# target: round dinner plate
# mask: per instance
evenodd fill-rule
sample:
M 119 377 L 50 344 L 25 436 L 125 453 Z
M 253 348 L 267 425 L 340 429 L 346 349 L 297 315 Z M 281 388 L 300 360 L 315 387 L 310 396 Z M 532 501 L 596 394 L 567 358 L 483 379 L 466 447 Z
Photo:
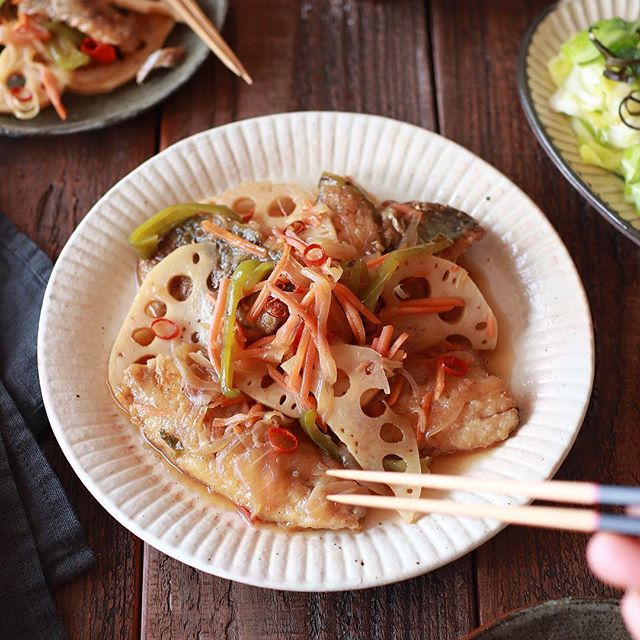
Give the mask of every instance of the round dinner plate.
M 640 14 L 640 0 L 563 0 L 545 10 L 530 26 L 522 43 L 518 63 L 518 86 L 520 97 L 526 116 L 533 131 L 546 153 L 569 182 L 606 220 L 636 244 L 640 246 L 640 218 L 633 203 L 624 200 L 624 182 L 619 176 L 598 167 L 584 163 L 580 158 L 578 141 L 567 116 L 554 111 L 550 105 L 550 99 L 556 89 L 547 68 L 548 62 L 558 53 L 563 42 L 601 19 L 619 17 L 629 20 L 636 20 Z M 577 211 L 577 215 L 583 216 L 585 212 Z
M 500 326 L 501 368 L 511 370 L 510 381 L 521 410 L 522 424 L 509 440 L 487 451 L 437 460 L 436 471 L 505 478 L 505 487 L 511 480 L 541 480 L 552 476 L 568 453 L 580 427 L 589 399 L 593 373 L 593 337 L 588 303 L 573 263 L 553 228 L 533 202 L 501 173 L 460 146 L 432 132 L 386 118 L 358 114 L 311 112 L 266 116 L 212 129 L 181 141 L 138 167 L 102 197 L 76 229 L 57 261 L 45 295 L 38 336 L 39 373 L 48 417 L 61 447 L 79 477 L 104 508 L 133 533 L 165 553 L 203 571 L 257 586 L 304 591 L 344 590 L 386 584 L 428 572 L 474 549 L 501 529 L 498 522 L 429 514 L 410 526 L 393 514 L 369 513 L 363 531 L 287 531 L 269 526 L 250 527 L 237 513 L 220 508 L 176 475 L 117 409 L 106 385 L 108 353 L 135 294 L 134 271 L 136 256 L 126 240 L 132 229 L 158 210 L 176 202 L 203 200 L 245 181 L 293 182 L 313 187 L 323 169 L 350 176 L 381 199 L 428 200 L 447 203 L 470 213 L 488 230 L 486 237 L 469 251 L 465 261 L 496 311 Z M 450 492 L 452 500 L 512 504 L 520 500 L 507 496 Z
M 9 114 L 0 114 L 0 135 L 15 137 L 37 136 L 66 134 L 102 128 L 133 117 L 152 107 L 163 100 L 180 87 L 193 75 L 208 55 L 209 49 L 185 24 L 177 23 L 164 46 L 182 46 L 185 50 L 185 56 L 180 64 L 170 69 L 162 69 L 152 72 L 142 85 L 137 85 L 134 80 L 106 94 L 90 96 L 84 96 L 67 93 L 63 94 L 63 101 L 68 112 L 68 118 L 63 122 L 52 107 L 45 108 L 36 118 L 29 120 L 20 120 Z M 202 5 L 218 28 L 222 27 L 228 8 L 228 0 L 203 0 Z

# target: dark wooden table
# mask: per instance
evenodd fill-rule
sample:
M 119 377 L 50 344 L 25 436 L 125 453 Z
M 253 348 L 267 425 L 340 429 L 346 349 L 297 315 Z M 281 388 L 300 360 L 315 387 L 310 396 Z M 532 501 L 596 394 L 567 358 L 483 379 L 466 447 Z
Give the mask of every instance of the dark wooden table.
M 224 33 L 257 82 L 248 88 L 211 58 L 187 86 L 160 107 L 132 121 L 101 131 L 54 139 L 0 141 L 0 207 L 54 259 L 80 219 L 100 195 L 135 166 L 166 146 L 201 129 L 256 115 L 293 110 L 346 110 L 386 115 L 440 132 L 486 159 L 522 187 L 546 213 L 571 252 L 587 290 L 595 324 L 597 367 L 592 402 L 581 433 L 558 477 L 640 484 L 640 262 L 637 248 L 610 227 L 574 193 L 544 155 L 527 126 L 515 92 L 516 53 L 527 24 L 544 8 L 545 0 L 348 0 L 233 0 Z M 424 577 L 382 588 L 334 594 L 301 594 L 260 590 L 197 572 L 144 544 L 109 516 L 82 487 L 51 436 L 45 447 L 77 510 L 99 559 L 96 569 L 56 592 L 55 597 L 70 638 L 108 640 L 141 638 L 210 640 L 263 639 L 457 639 L 475 627 L 511 609 L 551 598 L 614 595 L 591 576 L 584 564 L 585 536 L 509 528 L 472 554 Z

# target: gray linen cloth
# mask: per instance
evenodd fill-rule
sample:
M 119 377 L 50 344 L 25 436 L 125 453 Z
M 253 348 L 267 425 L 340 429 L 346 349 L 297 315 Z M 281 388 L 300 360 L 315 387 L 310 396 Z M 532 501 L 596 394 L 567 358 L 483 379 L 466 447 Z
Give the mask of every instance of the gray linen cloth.
M 57 640 L 66 637 L 49 589 L 72 579 L 92 566 L 95 561 L 92 551 L 87 547 L 83 531 L 58 479 L 52 470 L 37 442 L 48 427 L 38 380 L 36 350 L 38 320 L 44 292 L 52 266 L 45 254 L 0 214 L 0 596 L 0 639 L 5 640 Z

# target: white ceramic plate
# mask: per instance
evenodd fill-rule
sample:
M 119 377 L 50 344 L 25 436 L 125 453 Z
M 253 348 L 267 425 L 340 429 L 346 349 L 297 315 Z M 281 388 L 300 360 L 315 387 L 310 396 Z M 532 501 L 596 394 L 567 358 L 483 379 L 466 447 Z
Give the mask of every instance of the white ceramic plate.
M 580 160 L 578 142 L 567 117 L 552 110 L 548 101 L 556 89 L 547 69 L 547 62 L 558 53 L 563 42 L 578 32 L 584 30 L 598 20 L 617 16 L 629 20 L 637 20 L 640 13 L 640 0 L 564 0 L 548 9 L 531 24 L 522 44 L 518 66 L 518 86 L 521 100 L 528 120 L 541 145 L 565 177 L 592 206 L 615 227 L 634 242 L 640 246 L 640 219 L 633 204 L 624 200 L 622 179 L 608 171 L 584 163 Z M 579 211 L 575 215 L 583 216 L 585 212 Z
M 316 531 L 289 533 L 273 528 L 251 528 L 235 513 L 222 510 L 185 484 L 143 443 L 138 431 L 118 412 L 105 383 L 109 350 L 135 292 L 133 273 L 136 257 L 126 241 L 131 230 L 156 211 L 175 202 L 204 199 L 246 180 L 290 181 L 312 186 L 323 169 L 350 175 L 381 199 L 394 197 L 444 202 L 472 213 L 489 231 L 486 238 L 469 252 L 469 262 L 484 274 L 479 282 L 497 310 L 503 347 L 512 348 L 512 386 L 522 411 L 522 425 L 511 439 L 490 451 L 441 461 L 436 469 L 476 476 L 498 476 L 506 479 L 538 480 L 552 476 L 577 436 L 589 399 L 593 370 L 593 341 L 589 310 L 583 289 L 568 253 L 541 211 L 502 174 L 463 148 L 431 132 L 385 118 L 354 114 L 309 112 L 268 116 L 213 129 L 179 142 L 133 171 L 100 199 L 73 234 L 57 262 L 45 295 L 38 340 L 39 371 L 47 411 L 56 437 L 73 468 L 97 500 L 124 526 L 161 551 L 201 570 L 254 585 L 291 590 L 342 590 L 380 585 L 419 575 L 449 562 L 478 546 L 501 529 L 497 522 L 433 515 L 409 526 L 396 517 L 372 513 L 361 533 Z M 516 502 L 508 497 L 453 492 L 453 499 L 465 501 Z

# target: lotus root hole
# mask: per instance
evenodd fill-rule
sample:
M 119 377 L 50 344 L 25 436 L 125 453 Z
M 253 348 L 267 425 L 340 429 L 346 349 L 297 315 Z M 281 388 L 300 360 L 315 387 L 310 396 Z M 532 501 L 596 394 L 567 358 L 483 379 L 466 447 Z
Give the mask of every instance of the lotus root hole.
M 295 210 L 296 206 L 295 202 L 287 196 L 277 198 L 271 202 L 267 210 L 268 215 L 271 217 L 285 217 L 291 214 Z
M 334 397 L 343 397 L 348 391 L 350 387 L 350 381 L 348 376 L 344 370 L 338 368 L 337 373 L 337 378 L 336 382 L 334 386 Z
M 446 341 L 453 344 L 458 347 L 462 350 L 470 350 L 472 347 L 471 341 L 465 336 L 458 334 L 451 334 L 446 337 Z
M 403 278 L 396 287 L 396 294 L 401 299 L 416 299 L 429 298 L 431 295 L 431 286 L 429 282 L 426 278 L 419 276 Z
M 194 264 L 198 264 L 200 260 L 200 256 L 197 252 L 192 255 L 192 261 Z
M 464 311 L 464 307 L 459 306 L 451 309 L 451 310 L 444 312 L 438 314 L 441 320 L 450 324 L 455 324 L 459 322 L 462 317 Z
M 167 310 L 167 306 L 162 300 L 153 300 L 149 301 L 145 307 L 145 314 L 150 317 L 155 318 L 165 317 Z
M 184 275 L 175 275 L 169 281 L 167 287 L 169 294 L 176 300 L 182 302 L 187 300 L 191 294 L 193 287 L 192 279 L 188 276 Z
M 279 399 L 279 405 L 281 405 L 281 406 L 285 404 L 287 398 L 285 394 L 282 394 Z
M 233 202 L 232 206 L 232 210 L 238 214 L 243 217 L 252 215 L 255 211 L 256 205 L 253 199 L 246 197 L 240 197 Z
M 382 415 L 386 411 L 386 406 L 382 399 L 375 397 L 371 400 L 371 395 L 369 391 L 365 391 L 362 395 L 360 401 L 360 406 L 362 411 L 366 416 L 374 418 Z
M 384 423 L 380 429 L 380 436 L 383 441 L 391 444 L 400 442 L 404 439 L 404 435 L 402 431 L 395 425 L 391 423 Z
M 478 331 L 482 331 L 486 329 L 487 327 L 487 322 L 480 322 L 475 325 L 475 329 Z
M 198 333 L 194 331 L 191 335 L 191 342 L 195 344 L 199 342 L 199 338 Z
M 442 281 L 445 282 L 448 280 L 450 274 L 449 270 L 446 270 L 443 275 L 442 277 Z
M 388 454 L 383 457 L 382 464 L 383 468 L 388 471 L 398 471 L 405 472 L 407 467 L 407 463 L 400 456 L 393 454 Z
M 274 384 L 274 380 L 267 374 L 266 374 L 261 378 L 260 385 L 261 389 L 265 389 L 273 385 Z
M 146 354 L 146 355 L 139 357 L 136 361 L 135 359 L 135 364 L 139 364 L 143 365 L 145 364 L 151 359 L 155 357 L 153 354 Z
M 131 335 L 132 339 L 138 344 L 142 346 L 147 346 L 151 344 L 155 338 L 155 334 L 151 328 L 147 327 L 141 327 L 134 330 Z

